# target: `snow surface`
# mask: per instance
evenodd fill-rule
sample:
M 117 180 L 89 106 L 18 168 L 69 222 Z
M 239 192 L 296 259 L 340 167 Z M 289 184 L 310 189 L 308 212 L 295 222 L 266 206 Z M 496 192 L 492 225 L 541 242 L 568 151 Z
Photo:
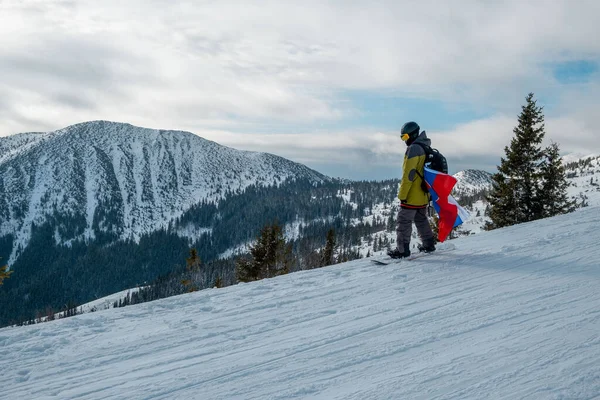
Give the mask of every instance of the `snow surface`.
M 108 309 L 113 308 L 114 303 L 127 298 L 127 296 L 138 292 L 142 287 L 138 287 L 130 289 L 124 290 L 102 298 L 89 302 L 77 307 L 78 312 L 85 313 Z M 59 317 L 63 313 L 60 313 L 55 316 Z
M 92 301 L 75 307 L 78 314 L 90 313 L 113 308 L 115 303 L 124 300 L 129 296 L 139 291 L 142 287 L 137 287 L 135 288 L 127 289 Z M 45 316 L 37 320 L 29 322 L 34 323 L 47 322 L 48 318 L 49 317 Z M 66 312 L 62 311 L 54 314 L 55 319 L 63 318 Z
M 101 311 L 36 325 L 0 329 L 0 399 L 414 399 L 600 399 L 600 253 L 600 208 L 589 207 L 570 214 L 453 240 L 456 250 L 380 267 L 366 259 L 225 288 L 208 290 L 128 307 Z
M 588 160 L 588 164 L 584 167 L 578 167 L 566 170 L 567 174 L 571 173 L 575 173 L 575 176 L 568 179 L 571 185 L 568 189 L 569 195 L 580 199 L 585 198 L 585 201 L 591 206 L 600 205 L 600 156 L 595 155 L 582 158 L 576 161 Z

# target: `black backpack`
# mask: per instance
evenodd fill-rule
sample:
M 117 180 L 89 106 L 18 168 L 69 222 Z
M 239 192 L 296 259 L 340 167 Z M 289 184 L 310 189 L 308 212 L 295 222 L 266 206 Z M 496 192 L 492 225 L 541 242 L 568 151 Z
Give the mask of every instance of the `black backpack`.
M 448 173 L 448 167 L 446 158 L 436 149 L 430 147 L 422 143 L 415 142 L 414 144 L 416 144 L 423 148 L 426 156 L 425 165 L 426 166 L 431 169 L 446 174 Z

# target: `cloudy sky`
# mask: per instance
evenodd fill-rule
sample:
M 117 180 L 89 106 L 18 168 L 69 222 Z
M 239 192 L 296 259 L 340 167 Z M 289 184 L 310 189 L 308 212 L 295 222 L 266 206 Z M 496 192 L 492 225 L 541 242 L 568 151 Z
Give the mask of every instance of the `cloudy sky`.
M 0 0 L 0 137 L 27 131 L 48 131 L 89 120 L 112 120 L 152 128 L 185 130 L 235 148 L 270 152 L 305 164 L 329 175 L 358 179 L 398 178 L 404 147 L 397 132 L 405 121 L 416 120 L 448 158 L 452 173 L 468 167 L 493 171 L 510 139 L 526 95 L 531 91 L 545 111 L 547 139 L 559 142 L 562 153 L 600 154 L 600 0 L 538 0 L 376 1 L 292 1 L 52 0 Z

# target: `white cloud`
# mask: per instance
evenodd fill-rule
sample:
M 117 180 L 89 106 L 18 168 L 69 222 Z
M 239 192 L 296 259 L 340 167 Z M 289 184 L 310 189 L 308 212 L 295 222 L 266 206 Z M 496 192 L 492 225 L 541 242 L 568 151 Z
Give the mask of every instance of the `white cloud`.
M 354 170 L 360 164 L 363 170 L 376 169 L 386 166 L 390 167 L 373 178 L 394 178 L 401 166 L 406 146 L 400 139 L 397 132 L 386 132 L 363 130 L 349 130 L 333 132 L 312 132 L 292 134 L 283 134 L 235 133 L 227 131 L 203 131 L 197 132 L 200 136 L 234 148 L 256 151 L 265 151 L 274 153 L 308 165 L 318 165 L 328 170 L 339 171 L 336 165 L 344 165 Z M 428 131 L 428 136 L 432 141 L 432 147 L 438 148 L 448 159 L 452 173 L 466 168 L 479 169 L 495 172 L 499 161 L 514 135 L 513 130 L 518 123 L 516 116 L 499 115 L 459 125 L 450 130 L 438 131 Z M 573 153 L 589 154 L 598 138 L 596 132 L 586 128 L 586 123 L 571 117 L 546 119 L 546 134 L 543 147 L 553 141 L 559 143 L 562 154 Z
M 600 101 L 600 91 L 575 86 L 561 87 L 546 68 L 548 63 L 577 59 L 600 60 L 600 29 L 597 22 L 600 3 L 594 0 L 487 1 L 465 0 L 456 2 L 414 1 L 349 2 L 345 1 L 221 1 L 109 0 L 101 1 L 5 0 L 0 3 L 0 135 L 23 131 L 56 129 L 83 120 L 108 119 L 152 127 L 183 129 L 201 133 L 219 130 L 230 142 L 302 160 L 317 160 L 322 163 L 355 157 L 352 162 L 387 162 L 397 149 L 394 134 L 350 127 L 343 132 L 298 133 L 294 136 L 260 134 L 261 127 L 284 124 L 288 131 L 305 132 L 309 129 L 293 126 L 322 121 L 342 121 L 354 112 L 339 94 L 351 89 L 380 90 L 441 101 L 466 103 L 496 111 L 496 115 L 486 120 L 473 121 L 440 133 L 436 141 L 454 157 L 496 157 L 507 142 L 526 92 L 547 92 L 557 104 L 547 116 L 549 137 L 556 135 L 564 148 L 600 147 L 596 134 L 600 126 L 595 110 Z M 572 125 L 581 133 L 568 145 L 562 138 Z M 337 141 L 349 153 L 328 155 Z
M 227 146 L 246 150 L 271 152 L 296 161 L 306 163 L 321 163 L 325 164 L 352 163 L 356 161 L 356 157 L 361 157 L 365 161 L 376 156 L 391 156 L 396 157 L 400 164 L 405 150 L 405 145 L 397 135 L 365 131 L 355 131 L 333 132 L 329 131 L 286 134 L 233 133 L 226 131 L 198 131 L 198 135 Z
M 355 171 L 360 164 L 362 170 L 387 168 L 384 175 L 378 175 L 373 178 L 395 178 L 401 168 L 406 145 L 400 138 L 397 132 L 388 132 L 361 130 L 311 132 L 292 134 L 235 133 L 227 131 L 205 131 L 195 132 L 200 136 L 234 148 L 256 151 L 267 151 L 312 166 L 320 166 L 324 173 L 341 170 L 337 166 L 343 165 Z M 489 119 L 476 121 L 456 127 L 451 131 L 438 132 L 434 131 L 427 133 L 433 142 L 432 146 L 440 149 L 449 160 L 453 170 L 457 171 L 464 168 L 479 168 L 489 170 L 499 159 L 505 145 L 509 144 L 515 122 L 507 117 L 495 117 Z

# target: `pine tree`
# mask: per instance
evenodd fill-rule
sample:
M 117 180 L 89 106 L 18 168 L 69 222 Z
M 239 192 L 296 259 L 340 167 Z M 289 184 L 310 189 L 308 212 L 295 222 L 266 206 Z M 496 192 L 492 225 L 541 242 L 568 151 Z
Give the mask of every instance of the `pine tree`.
M 190 257 L 186 259 L 186 267 L 187 271 L 192 272 L 196 272 L 200 271 L 201 265 L 201 260 L 195 248 L 191 248 L 190 251 Z
M 251 259 L 241 258 L 236 261 L 236 268 L 235 270 L 237 282 L 248 282 L 257 280 L 261 279 L 259 273 L 257 266 Z
M 559 153 L 559 148 L 558 144 L 553 142 L 547 148 L 545 152 L 546 159 L 541 169 L 542 185 L 538 199 L 543 208 L 542 217 L 549 217 L 570 212 L 576 208 L 576 202 L 568 198 L 567 189 L 570 185 L 566 179 L 565 171 Z
M 190 256 L 186 260 L 186 271 L 184 275 L 184 279 L 181 280 L 181 284 L 185 287 L 186 292 L 193 292 L 199 290 L 198 283 L 202 284 L 201 279 L 201 260 L 195 248 L 190 248 Z
M 0 285 L 2 285 L 4 280 L 9 278 L 13 271 L 9 271 L 8 269 L 8 265 L 7 265 L 0 267 Z
M 223 281 L 221 277 L 219 276 L 217 276 L 213 285 L 213 287 L 218 288 L 222 288 L 223 286 Z
M 323 259 L 322 266 L 328 266 L 334 264 L 334 257 L 333 257 L 336 244 L 335 233 L 334 229 L 330 229 L 327 233 L 326 244 L 323 255 Z
M 262 267 L 263 276 L 268 278 L 287 273 L 289 272 L 292 263 L 291 256 L 291 245 L 286 244 L 282 228 L 278 223 L 275 223 L 266 229 L 266 252 Z
M 263 227 L 260 234 L 255 243 L 250 249 L 252 259 L 241 259 L 236 262 L 236 276 L 238 281 L 245 282 L 269 278 L 279 275 L 288 273 L 292 265 L 291 244 L 287 244 L 283 235 L 282 227 L 276 222 L 274 224 Z
M 494 228 L 508 226 L 541 218 L 543 217 L 543 209 L 539 201 L 540 168 L 543 162 L 544 152 L 540 146 L 545 134 L 543 108 L 538 106 L 533 98 L 533 93 L 529 93 L 518 119 L 518 124 L 513 130 L 514 136 L 509 146 L 504 148 L 506 157 L 502 159 L 497 173 L 492 176 L 493 186 L 488 198 L 491 207 L 490 216 Z
M 395 216 L 396 212 L 397 212 L 395 207 L 392 207 L 392 208 L 388 217 L 386 225 L 386 230 L 392 232 L 396 229 L 396 220 Z

